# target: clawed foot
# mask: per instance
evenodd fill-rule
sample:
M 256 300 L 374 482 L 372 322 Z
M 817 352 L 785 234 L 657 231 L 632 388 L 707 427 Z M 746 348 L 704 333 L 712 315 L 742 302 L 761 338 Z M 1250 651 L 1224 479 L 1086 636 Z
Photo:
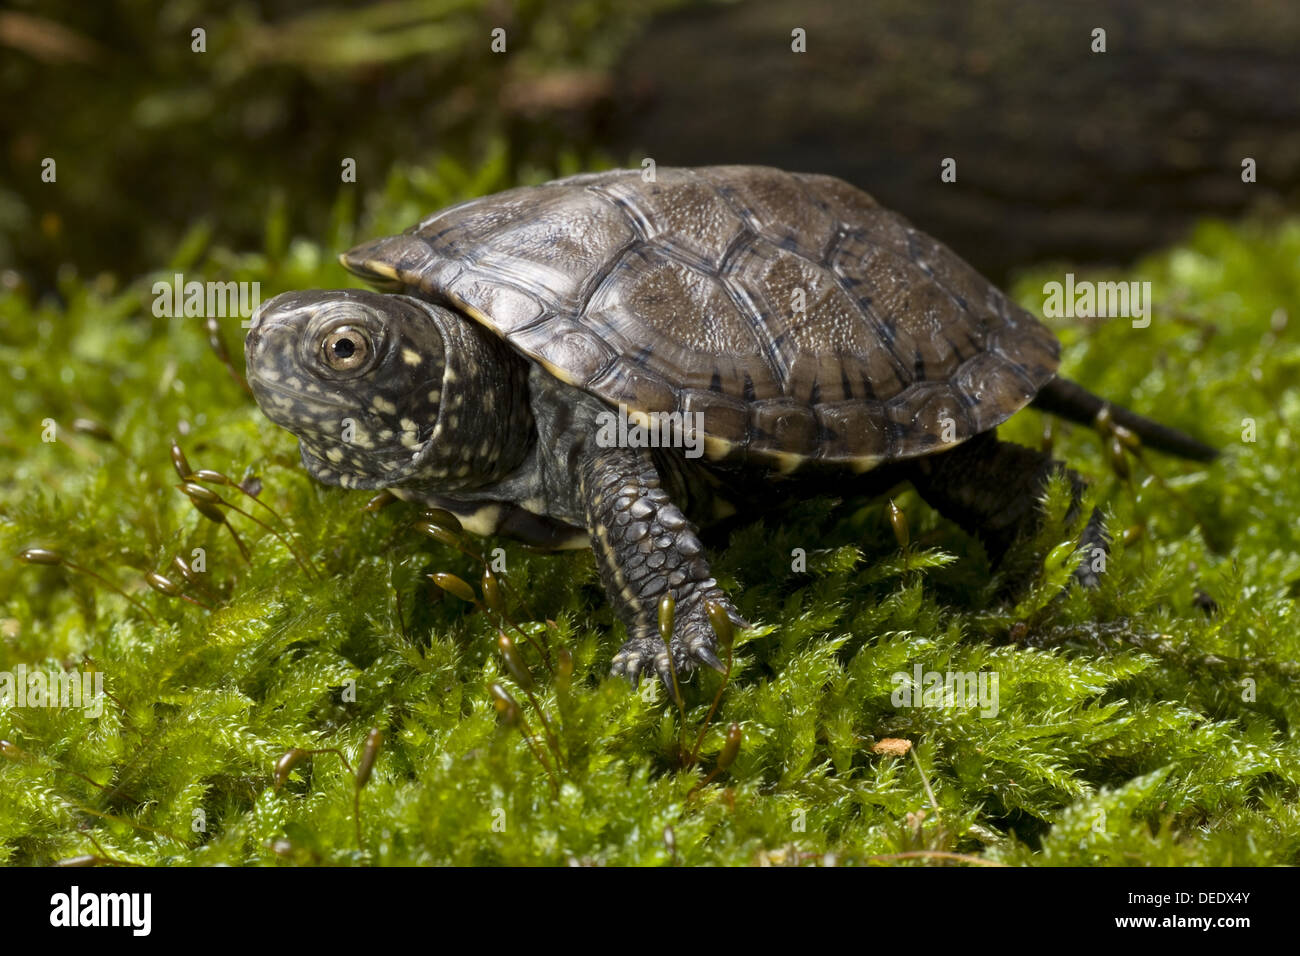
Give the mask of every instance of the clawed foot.
M 1074 573 L 1075 580 L 1084 588 L 1093 589 L 1100 587 L 1101 582 L 1100 573 L 1104 572 L 1111 540 L 1105 528 L 1102 514 L 1099 509 L 1094 509 L 1080 539 L 1080 544 L 1083 556 Z
M 613 658 L 611 674 L 625 677 L 635 686 L 643 673 L 656 672 L 671 696 L 675 696 L 674 676 L 678 685 L 700 664 L 724 673 L 725 668 L 718 655 L 717 636 L 709 620 L 704 601 L 698 599 L 687 606 L 679 605 L 671 641 L 671 665 L 669 652 L 657 630 L 647 629 L 628 640 Z M 713 597 L 723 607 L 732 623 L 741 630 L 751 627 L 726 598 Z

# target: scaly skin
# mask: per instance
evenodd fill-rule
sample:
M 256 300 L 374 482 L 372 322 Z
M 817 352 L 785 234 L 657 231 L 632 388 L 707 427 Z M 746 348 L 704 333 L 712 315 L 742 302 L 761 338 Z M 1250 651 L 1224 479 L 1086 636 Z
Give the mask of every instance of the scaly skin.
M 581 461 L 578 488 L 602 581 L 631 635 L 613 659 L 612 672 L 636 682 L 643 670 L 652 666 L 672 693 L 674 669 L 679 680 L 701 663 L 721 671 L 715 635 L 708 619 L 706 601 L 718 601 L 739 628 L 749 627 L 713 578 L 695 529 L 661 486 L 661 479 L 648 452 L 634 449 L 588 447 Z M 676 602 L 675 624 L 671 640 L 671 659 L 658 630 L 658 603 L 670 591 Z
M 1047 480 L 1055 473 L 1065 474 L 1073 490 L 1073 504 L 1068 517 L 1074 518 L 1085 483 L 1081 477 L 1062 463 L 1041 452 L 1012 443 L 998 441 L 993 433 L 985 433 L 946 452 L 918 460 L 911 481 L 924 499 L 941 514 L 981 540 L 994 564 L 999 564 L 1016 541 L 1033 533 L 1041 517 L 1038 504 Z M 1099 511 L 1094 509 L 1081 537 L 1081 545 L 1108 551 L 1109 540 Z M 1075 573 L 1077 581 L 1088 588 L 1100 584 L 1087 556 Z

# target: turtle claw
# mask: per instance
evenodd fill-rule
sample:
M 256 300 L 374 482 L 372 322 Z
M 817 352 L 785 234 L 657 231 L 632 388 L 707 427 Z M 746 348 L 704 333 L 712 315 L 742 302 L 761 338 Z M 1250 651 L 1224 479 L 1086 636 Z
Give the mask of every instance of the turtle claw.
M 641 676 L 648 666 L 655 662 L 657 668 L 657 658 L 664 652 L 663 643 L 657 635 L 636 637 L 628 640 L 614 657 L 611 663 L 611 675 L 624 677 L 635 687 L 639 682 Z
M 625 677 L 634 688 L 638 686 L 642 676 L 652 672 L 658 675 L 671 700 L 679 701 L 678 680 L 684 673 L 683 665 L 675 662 L 671 665 L 668 652 L 661 640 L 655 635 L 629 639 L 615 656 L 611 665 L 611 675 Z
M 720 673 L 725 673 L 726 669 L 712 649 L 707 646 L 699 646 L 693 650 L 694 657 L 702 663 Z
M 718 655 L 717 637 L 701 602 L 694 603 L 683 614 L 681 604 L 671 640 L 671 663 L 668 649 L 657 632 L 640 634 L 628 640 L 613 658 L 610 674 L 626 677 L 635 687 L 641 676 L 653 668 L 669 692 L 669 696 L 675 700 L 683 683 L 700 664 L 725 674 L 726 667 Z M 741 630 L 751 627 L 732 607 L 727 607 L 728 618 Z
M 1101 581 L 1098 571 L 1094 570 L 1093 562 L 1098 549 L 1105 555 L 1109 554 L 1111 539 L 1105 528 L 1103 516 L 1098 509 L 1094 509 L 1080 539 L 1080 547 L 1084 552 L 1084 556 L 1075 570 L 1074 578 L 1084 588 L 1095 589 L 1100 587 Z M 1104 571 L 1104 561 L 1101 566 Z

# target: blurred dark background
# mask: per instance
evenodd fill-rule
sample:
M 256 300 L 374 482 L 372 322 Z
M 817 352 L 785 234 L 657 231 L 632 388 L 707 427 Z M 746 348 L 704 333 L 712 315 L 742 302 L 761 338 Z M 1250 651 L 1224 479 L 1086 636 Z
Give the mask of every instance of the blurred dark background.
M 60 266 L 127 276 L 160 268 L 195 221 L 210 223 L 214 240 L 236 249 L 261 245 L 270 209 L 279 209 L 294 233 L 318 236 L 337 213 L 361 217 L 360 198 L 381 191 L 391 171 L 449 159 L 469 170 L 492 153 L 523 182 L 549 171 L 638 163 L 647 155 L 661 165 L 746 162 L 841 175 L 915 220 L 995 279 L 1038 259 L 1117 263 L 1174 238 L 1198 217 L 1295 209 L 1300 192 L 1300 5 L 1291 0 L 1196 4 L 1166 0 L 1043 3 L 1036 0 L 923 3 L 907 0 L 776 2 L 395 0 L 351 3 L 18 0 L 0 12 L 0 265 L 48 289 Z M 957 159 L 958 182 L 939 182 L 942 158 Z M 1242 158 L 1257 160 L 1258 183 L 1241 182 Z M 344 157 L 357 161 L 358 183 L 339 181 Z M 1105 28 L 1107 53 L 1091 53 L 1092 30 Z M 794 28 L 806 30 L 807 53 L 790 52 Z M 46 156 L 57 160 L 57 184 L 40 179 Z M 206 53 L 192 52 L 192 29 L 206 30 Z M 506 30 L 506 53 L 490 50 L 495 28 Z

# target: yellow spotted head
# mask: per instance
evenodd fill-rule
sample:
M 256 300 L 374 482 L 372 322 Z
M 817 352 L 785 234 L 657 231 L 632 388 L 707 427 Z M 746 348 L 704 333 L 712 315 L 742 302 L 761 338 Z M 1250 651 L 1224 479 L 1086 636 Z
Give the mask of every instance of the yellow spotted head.
M 445 404 L 441 395 L 447 366 L 442 326 L 463 321 L 439 306 L 410 297 L 357 290 L 289 292 L 265 302 L 254 314 L 246 341 L 247 377 L 259 405 L 267 416 L 299 437 L 304 465 L 319 481 L 351 488 L 378 488 L 439 475 L 443 469 L 436 436 Z

